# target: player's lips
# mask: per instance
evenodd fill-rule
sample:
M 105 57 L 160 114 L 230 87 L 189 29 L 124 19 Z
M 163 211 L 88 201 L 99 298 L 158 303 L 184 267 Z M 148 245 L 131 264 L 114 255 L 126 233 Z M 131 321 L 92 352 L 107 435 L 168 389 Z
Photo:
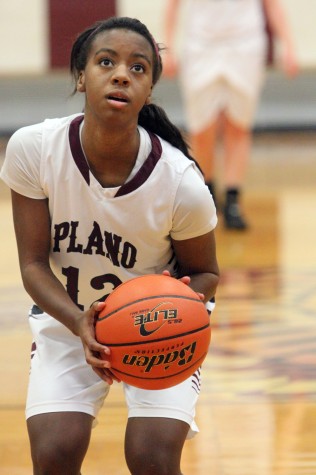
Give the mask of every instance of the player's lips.
M 106 96 L 108 100 L 112 102 L 112 101 L 120 103 L 128 103 L 129 101 L 129 99 L 127 95 L 121 92 L 117 91 L 112 91 L 114 92 L 111 92 Z

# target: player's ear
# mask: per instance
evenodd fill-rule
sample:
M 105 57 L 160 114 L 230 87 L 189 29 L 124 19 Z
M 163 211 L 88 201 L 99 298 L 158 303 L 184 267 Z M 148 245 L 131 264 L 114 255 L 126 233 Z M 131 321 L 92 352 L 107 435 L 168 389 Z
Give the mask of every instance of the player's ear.
M 146 100 L 145 105 L 149 105 L 151 102 L 151 94 L 153 87 L 153 86 L 152 84 L 150 94 L 148 96 Z
M 80 92 L 85 92 L 85 76 L 84 71 L 81 71 L 79 74 L 79 76 L 77 82 L 77 91 Z
M 149 105 L 151 102 L 151 95 L 149 95 L 146 100 L 145 105 Z

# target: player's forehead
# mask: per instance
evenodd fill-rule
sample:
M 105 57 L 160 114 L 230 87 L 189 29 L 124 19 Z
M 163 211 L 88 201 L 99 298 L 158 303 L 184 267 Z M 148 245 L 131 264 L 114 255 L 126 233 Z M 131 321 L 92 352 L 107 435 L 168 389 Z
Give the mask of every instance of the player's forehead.
M 144 55 L 150 62 L 152 65 L 153 55 L 152 47 L 148 40 L 142 35 L 132 30 L 124 28 L 114 28 L 107 30 L 101 31 L 94 39 L 91 45 L 90 54 L 96 54 L 101 50 L 108 50 L 118 55 L 125 53 Z

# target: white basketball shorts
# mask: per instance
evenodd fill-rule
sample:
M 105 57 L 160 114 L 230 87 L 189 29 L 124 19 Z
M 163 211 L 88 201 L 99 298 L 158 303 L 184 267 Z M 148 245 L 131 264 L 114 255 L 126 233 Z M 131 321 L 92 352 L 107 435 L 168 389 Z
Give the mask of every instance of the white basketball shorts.
M 244 128 L 250 127 L 253 123 L 258 102 L 265 76 L 265 57 L 266 45 L 265 40 L 260 37 L 245 40 L 210 43 L 210 47 L 206 48 L 204 44 L 187 44 L 182 62 L 180 80 L 187 123 L 190 132 L 195 133 L 201 132 L 215 122 L 222 111 L 229 117 L 232 122 Z
M 81 340 L 70 332 L 67 328 L 55 319 L 40 310 L 37 306 L 33 306 L 29 315 L 29 321 L 33 336 L 30 374 L 26 408 L 26 418 L 45 413 L 56 412 L 84 412 L 96 418 L 111 387 L 98 377 L 86 362 Z M 198 430 L 194 420 L 196 404 L 200 390 L 200 371 L 197 371 L 194 375 L 178 385 L 164 390 L 143 390 L 123 383 L 126 402 L 128 409 L 128 417 L 161 417 L 177 419 L 186 422 L 190 427 L 188 438 L 193 437 Z

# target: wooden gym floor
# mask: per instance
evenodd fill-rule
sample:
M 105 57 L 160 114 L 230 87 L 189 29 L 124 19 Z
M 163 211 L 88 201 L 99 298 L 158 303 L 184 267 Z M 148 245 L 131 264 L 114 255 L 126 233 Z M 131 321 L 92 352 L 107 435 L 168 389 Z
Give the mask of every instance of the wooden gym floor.
M 209 354 L 203 368 L 204 379 L 196 417 L 201 433 L 185 446 L 182 468 L 184 475 L 316 475 L 316 467 L 316 210 L 316 134 L 300 132 L 284 133 L 260 133 L 255 136 L 252 161 L 249 170 L 244 201 L 244 207 L 251 226 L 249 231 L 242 233 L 225 231 L 220 220 L 217 231 L 218 254 L 222 276 L 217 298 L 217 308 L 213 315 L 213 338 Z M 31 337 L 28 328 L 26 314 L 30 302 L 21 285 L 13 231 L 8 190 L 0 184 L 1 236 L 0 265 L 0 302 L 1 310 L 0 329 L 0 475 L 24 475 L 32 473 L 24 418 L 24 402 L 27 383 Z M 120 386 L 115 384 L 101 413 L 99 424 L 94 430 L 83 473 L 87 475 L 127 475 L 123 452 L 123 442 L 126 413 Z M 5 143 L 3 138 L 0 153 L 3 158 Z

